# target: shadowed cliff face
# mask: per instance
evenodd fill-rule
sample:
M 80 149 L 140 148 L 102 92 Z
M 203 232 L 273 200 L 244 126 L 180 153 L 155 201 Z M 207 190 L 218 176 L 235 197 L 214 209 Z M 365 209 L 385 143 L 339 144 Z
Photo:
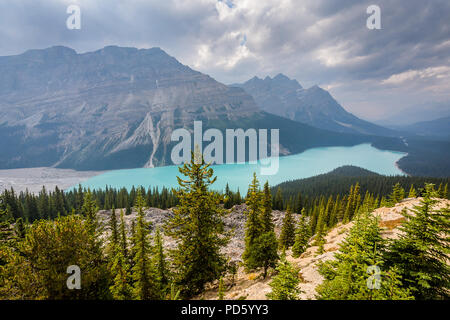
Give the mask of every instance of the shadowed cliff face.
M 248 116 L 258 111 L 253 99 L 241 89 L 228 87 L 201 73 L 192 70 L 158 48 L 140 50 L 133 48 L 107 47 L 95 52 L 80 54 L 66 47 L 53 47 L 45 50 L 31 50 L 16 56 L 0 57 L 0 132 L 7 151 L 1 158 L 0 166 L 4 168 L 43 165 L 88 169 L 93 168 L 102 169 L 161 165 L 166 164 L 170 134 L 175 127 L 191 126 L 194 119 L 218 119 L 231 121 Z

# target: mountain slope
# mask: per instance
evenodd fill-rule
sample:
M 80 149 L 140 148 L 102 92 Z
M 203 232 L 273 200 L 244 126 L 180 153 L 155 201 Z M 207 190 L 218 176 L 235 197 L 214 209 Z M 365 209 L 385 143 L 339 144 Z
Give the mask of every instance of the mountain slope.
M 443 185 L 450 184 L 450 179 L 448 176 L 439 178 L 426 176 L 425 177 L 415 176 L 384 176 L 356 166 L 342 166 L 327 173 L 307 178 L 286 181 L 271 187 L 274 194 L 280 187 L 287 199 L 291 197 L 295 198 L 300 192 L 302 196 L 313 196 L 317 194 L 339 194 L 342 196 L 348 193 L 352 185 L 359 184 L 362 195 L 367 191 L 382 196 L 388 196 L 392 191 L 392 186 L 398 182 L 407 192 L 412 184 L 417 188 L 422 188 L 427 183 L 432 183 L 438 186 L 442 183 Z
M 305 252 L 298 258 L 293 258 L 291 250 L 286 250 L 286 257 L 294 266 L 298 267 L 302 281 L 299 285 L 301 292 L 300 299 L 316 299 L 316 288 L 323 280 L 318 268 L 321 262 L 335 259 L 334 255 L 339 251 L 339 246 L 346 238 L 353 222 L 345 224 L 340 223 L 326 232 L 324 248 L 324 252 L 320 254 L 314 238 L 310 239 L 309 246 Z M 269 284 L 275 274 L 270 271 L 266 279 L 262 279 L 260 272 L 256 271 L 250 272 L 246 271 L 240 266 L 233 280 L 228 277 L 224 277 L 224 289 L 225 287 L 224 300 L 236 300 L 244 298 L 248 300 L 267 300 L 266 294 L 271 291 Z M 246 204 L 233 206 L 224 218 L 225 230 L 232 230 L 232 235 L 230 241 L 223 251 L 233 262 L 241 262 L 245 244 Z M 381 236 L 385 239 L 394 239 L 398 237 L 401 231 L 399 228 L 405 219 L 401 214 L 403 209 L 411 210 L 415 206 L 419 205 L 420 198 L 408 198 L 390 208 L 382 207 L 375 210 L 371 213 L 379 218 L 379 224 L 382 229 Z M 164 210 L 157 208 L 145 208 L 144 213 L 144 219 L 152 225 L 152 233 L 159 227 L 163 227 L 167 220 L 173 216 L 172 209 Z M 193 299 L 214 300 L 218 298 L 218 281 L 215 281 L 201 294 Z M 286 212 L 275 210 L 272 213 L 276 235 L 279 236 Z M 105 225 L 109 223 L 111 216 L 111 210 L 101 210 L 97 213 L 99 218 Z M 137 218 L 137 212 L 133 211 L 130 215 L 124 217 L 126 229 L 130 230 L 133 223 Z M 166 250 L 175 249 L 176 243 L 171 237 L 164 237 L 164 243 Z M 439 209 L 450 205 L 450 200 L 439 199 L 434 209 Z M 294 215 L 294 220 L 298 221 L 298 215 Z
M 407 132 L 422 136 L 441 137 L 446 138 L 450 138 L 450 116 L 446 117 L 428 121 L 422 121 L 409 125 L 398 128 Z
M 313 146 L 348 145 L 374 141 L 374 137 L 346 134 L 335 134 L 263 112 L 258 107 L 251 96 L 241 88 L 229 87 L 182 64 L 159 48 L 141 49 L 110 46 L 97 51 L 80 54 L 69 48 L 59 46 L 41 50 L 30 50 L 21 55 L 0 57 L 0 147 L 4 151 L 0 155 L 0 168 L 51 166 L 84 170 L 98 170 L 156 166 L 172 164 L 170 160 L 171 149 L 175 143 L 169 140 L 173 129 L 184 127 L 192 130 L 194 120 L 202 120 L 204 129 L 212 127 L 224 130 L 228 128 L 281 128 L 280 141 L 282 154 L 296 153 Z
M 258 105 L 267 112 L 275 114 L 320 128 L 340 132 L 357 133 L 381 135 L 396 135 L 394 131 L 371 123 L 360 119 L 348 112 L 325 90 L 317 86 L 305 89 L 295 80 L 290 79 L 284 75 L 279 74 L 273 78 L 267 77 L 263 79 L 255 77 L 242 84 L 233 84 L 232 86 L 243 88 L 247 92 L 252 95 Z

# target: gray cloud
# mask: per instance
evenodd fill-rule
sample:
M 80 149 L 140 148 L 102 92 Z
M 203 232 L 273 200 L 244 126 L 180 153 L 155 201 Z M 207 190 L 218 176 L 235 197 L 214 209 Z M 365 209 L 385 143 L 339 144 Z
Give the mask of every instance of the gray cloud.
M 367 30 L 366 25 L 366 8 L 375 2 L 352 0 L 229 0 L 225 1 L 209 0 L 126 0 L 10 0 L 0 2 L 0 55 L 17 54 L 32 48 L 43 48 L 55 45 L 66 45 L 80 52 L 96 50 L 106 45 L 146 47 L 159 46 L 184 63 L 225 83 L 241 82 L 257 75 L 261 77 L 281 72 L 299 80 L 306 87 L 317 83 L 327 89 L 351 112 L 368 119 L 382 118 L 417 105 L 440 105 L 445 110 L 450 109 L 450 21 L 450 2 L 446 0 L 422 1 L 379 0 L 375 3 L 380 6 L 382 30 Z M 66 9 L 69 4 L 79 4 L 82 12 L 82 30 L 69 30 L 65 27 Z

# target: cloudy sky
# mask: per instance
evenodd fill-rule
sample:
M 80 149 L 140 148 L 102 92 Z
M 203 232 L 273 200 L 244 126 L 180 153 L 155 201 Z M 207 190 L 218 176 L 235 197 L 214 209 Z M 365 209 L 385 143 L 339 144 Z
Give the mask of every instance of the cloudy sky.
M 283 73 L 298 80 L 305 88 L 317 84 L 326 89 L 348 110 L 365 119 L 373 120 L 392 119 L 400 120 L 433 118 L 450 115 L 450 0 L 369 0 L 151 0 L 0 0 L 0 55 L 19 54 L 31 48 L 44 48 L 56 45 L 70 46 L 79 52 L 93 51 L 108 45 L 132 46 L 142 48 L 158 46 L 180 61 L 225 83 L 243 82 L 254 76 L 263 77 Z M 66 28 L 67 8 L 71 4 L 77 4 L 81 9 L 81 30 L 70 30 Z M 367 7 L 374 4 L 381 8 L 381 30 L 370 30 L 366 27 Z

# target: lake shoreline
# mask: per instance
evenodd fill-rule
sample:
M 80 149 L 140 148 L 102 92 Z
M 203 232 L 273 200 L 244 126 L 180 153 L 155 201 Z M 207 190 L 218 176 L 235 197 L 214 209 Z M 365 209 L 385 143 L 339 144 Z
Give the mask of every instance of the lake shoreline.
M 367 143 L 353 146 L 338 146 L 314 148 L 308 149 L 301 153 L 279 157 L 279 169 L 275 175 L 266 175 L 260 174 L 262 165 L 249 163 L 213 165 L 214 174 L 218 177 L 216 183 L 211 187 L 215 190 L 223 191 L 227 183 L 232 191 L 246 192 L 254 171 L 262 184 L 267 180 L 271 186 L 290 180 L 306 178 L 329 172 L 341 166 L 352 165 L 384 175 L 406 175 L 395 163 L 407 154 L 401 152 L 378 149 Z M 125 187 L 129 190 L 134 186 L 166 188 L 174 188 L 178 187 L 176 176 L 180 174 L 177 166 L 167 166 L 163 167 L 114 170 L 92 178 L 81 185 L 94 189 L 102 189 L 106 186 L 117 188 Z
M 83 182 L 95 176 L 106 173 L 108 171 L 78 171 L 71 169 L 64 169 L 48 167 L 36 167 L 33 168 L 0 169 L 0 192 L 3 192 L 4 190 L 13 188 L 16 193 L 28 190 L 30 193 L 37 194 L 41 191 L 44 185 L 47 190 L 54 190 L 57 185 L 61 191 Z
M 78 171 L 71 169 L 63 169 L 47 167 L 12 169 L 0 169 L 0 191 L 13 187 L 16 192 L 27 191 L 37 194 L 45 185 L 47 190 L 53 190 L 57 185 L 59 189 L 67 191 L 75 188 L 80 184 L 84 187 L 89 187 L 93 189 L 104 189 L 106 185 L 117 188 L 124 187 L 130 189 L 131 185 L 149 187 L 176 187 L 176 176 L 179 175 L 178 166 L 173 165 L 164 167 L 125 169 L 102 171 Z M 397 162 L 408 154 L 377 149 L 367 143 L 349 147 L 335 146 L 309 149 L 297 154 L 280 156 L 279 161 L 281 176 L 274 179 L 270 176 L 259 175 L 260 181 L 264 182 L 268 179 L 271 186 L 285 181 L 310 177 L 326 173 L 344 165 L 355 165 L 373 171 L 370 167 L 370 158 L 379 156 L 384 161 L 386 166 L 391 166 L 390 172 L 407 175 L 399 166 Z M 223 190 L 226 183 L 230 183 L 230 187 L 234 192 L 239 188 L 240 192 L 245 192 L 253 172 L 259 170 L 259 166 L 253 166 L 247 163 L 212 165 L 219 180 L 214 189 Z M 366 158 L 366 163 L 360 159 L 352 162 L 352 157 L 359 153 Z M 332 158 L 331 162 L 324 160 L 328 158 Z M 398 159 L 393 159 L 400 155 L 403 155 Z M 134 173 L 140 173 L 134 178 Z M 119 178 L 119 182 L 113 181 Z

